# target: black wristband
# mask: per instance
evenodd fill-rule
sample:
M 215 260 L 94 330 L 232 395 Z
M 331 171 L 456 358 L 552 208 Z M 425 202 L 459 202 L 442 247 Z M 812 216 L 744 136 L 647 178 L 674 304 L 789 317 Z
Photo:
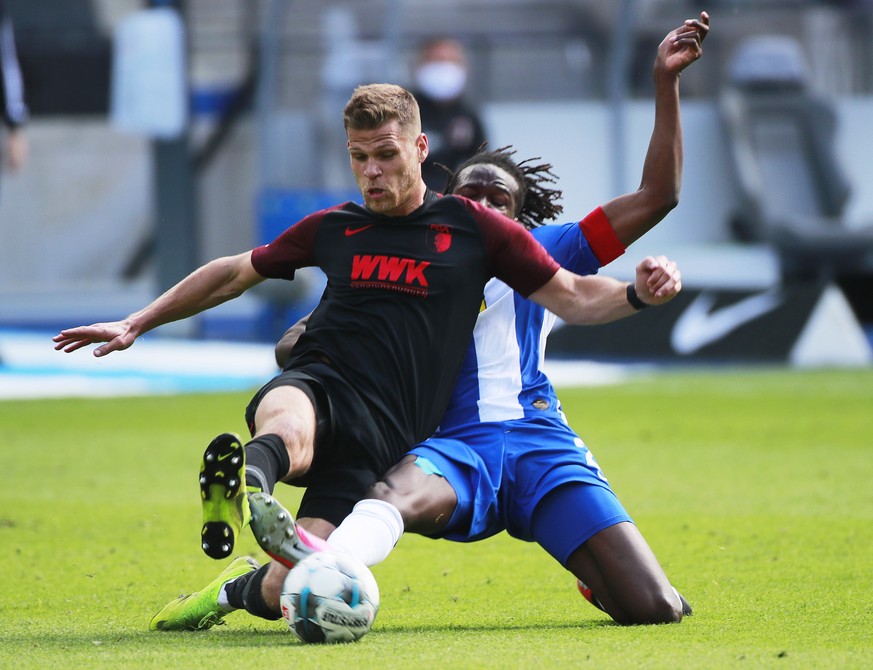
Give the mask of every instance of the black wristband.
M 628 303 L 635 309 L 638 311 L 644 309 L 649 306 L 649 305 L 641 300 L 638 296 L 633 283 L 627 285 L 626 295 Z

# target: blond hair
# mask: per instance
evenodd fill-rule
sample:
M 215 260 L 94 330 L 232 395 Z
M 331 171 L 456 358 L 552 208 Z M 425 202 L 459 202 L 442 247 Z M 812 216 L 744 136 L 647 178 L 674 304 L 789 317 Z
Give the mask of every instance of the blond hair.
M 369 84 L 356 87 L 344 110 L 344 126 L 346 130 L 373 130 L 392 120 L 398 120 L 402 129 L 412 136 L 416 136 L 421 133 L 421 125 L 419 105 L 414 97 L 408 90 L 393 84 Z

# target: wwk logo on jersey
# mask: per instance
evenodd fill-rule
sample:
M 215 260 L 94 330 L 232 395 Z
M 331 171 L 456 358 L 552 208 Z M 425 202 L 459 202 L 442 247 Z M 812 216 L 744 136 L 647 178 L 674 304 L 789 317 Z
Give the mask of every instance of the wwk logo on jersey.
M 354 255 L 352 264 L 351 285 L 358 288 L 383 288 L 416 295 L 427 296 L 429 286 L 425 273 L 426 268 L 430 265 L 430 261 L 418 261 L 414 259 L 380 255 Z
M 430 247 L 437 252 L 441 253 L 449 250 L 452 243 L 452 226 L 437 224 L 431 224 L 427 234 L 427 242 Z

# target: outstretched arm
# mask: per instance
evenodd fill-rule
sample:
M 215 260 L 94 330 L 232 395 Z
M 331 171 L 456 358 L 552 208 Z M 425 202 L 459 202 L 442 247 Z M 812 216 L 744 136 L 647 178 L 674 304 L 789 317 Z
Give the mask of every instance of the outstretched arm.
M 683 150 L 680 111 L 679 80 L 682 70 L 702 56 L 702 43 L 709 30 L 709 15 L 702 11 L 698 20 L 687 19 L 682 26 L 670 32 L 659 46 L 653 73 L 655 85 L 655 122 L 644 164 L 641 183 L 637 191 L 617 197 L 602 207 L 622 244 L 628 246 L 657 224 L 678 204 L 683 163 Z
M 580 325 L 590 325 L 606 323 L 634 314 L 638 310 L 628 302 L 627 283 L 601 276 L 580 276 L 561 268 L 545 285 L 528 297 L 550 310 L 569 323 Z M 645 257 L 637 266 L 634 286 L 638 299 L 648 305 L 660 305 L 674 298 L 681 289 L 681 274 L 675 263 L 662 256 L 656 257 Z
M 219 258 L 208 263 L 195 271 L 144 308 L 119 321 L 65 329 L 53 338 L 56 350 L 72 352 L 90 344 L 107 342 L 94 350 L 94 356 L 100 356 L 130 347 L 138 336 L 161 325 L 189 317 L 234 298 L 264 279 L 253 267 L 251 261 L 251 251 L 234 256 Z

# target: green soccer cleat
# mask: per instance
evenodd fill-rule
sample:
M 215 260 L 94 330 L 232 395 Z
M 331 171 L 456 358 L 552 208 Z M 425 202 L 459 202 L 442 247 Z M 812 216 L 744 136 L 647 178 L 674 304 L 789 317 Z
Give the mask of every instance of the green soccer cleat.
M 256 570 L 261 566 L 251 557 L 238 557 L 209 584 L 200 591 L 180 596 L 163 607 L 150 621 L 149 630 L 170 631 L 189 631 L 206 630 L 215 625 L 223 625 L 223 618 L 229 611 L 222 608 L 217 601 L 221 588 L 228 582 Z
M 237 435 L 224 433 L 215 438 L 204 451 L 199 480 L 203 513 L 203 524 L 201 534 L 201 545 L 204 552 L 213 559 L 227 558 L 232 552 L 240 531 L 248 525 L 251 517 L 245 484 L 245 450 Z

